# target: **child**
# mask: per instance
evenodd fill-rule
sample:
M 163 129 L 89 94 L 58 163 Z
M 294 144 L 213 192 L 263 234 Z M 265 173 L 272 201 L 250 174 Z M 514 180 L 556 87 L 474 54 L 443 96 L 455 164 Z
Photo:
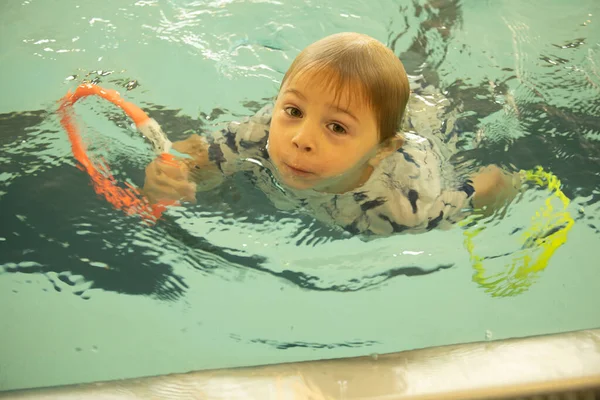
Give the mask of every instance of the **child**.
M 358 33 L 343 33 L 329 36 L 310 45 L 300 53 L 284 76 L 275 104 L 267 106 L 245 122 L 229 124 L 228 128 L 209 137 L 194 135 L 173 145 L 175 150 L 191 157 L 179 159 L 176 166 L 157 159 L 147 167 L 144 191 L 151 201 L 166 200 L 195 201 L 196 191 L 209 189 L 219 184 L 225 176 L 241 171 L 250 171 L 254 181 L 280 209 L 304 209 L 321 221 L 337 225 L 352 233 L 387 235 L 398 232 L 420 232 L 451 224 L 463 217 L 468 208 L 491 206 L 503 199 L 501 195 L 511 186 L 510 177 L 493 166 L 482 170 L 470 179 L 446 178 L 452 175 L 452 169 L 440 155 L 432 139 L 410 133 L 398 133 L 409 99 L 410 90 L 407 76 L 402 64 L 392 51 L 373 38 Z

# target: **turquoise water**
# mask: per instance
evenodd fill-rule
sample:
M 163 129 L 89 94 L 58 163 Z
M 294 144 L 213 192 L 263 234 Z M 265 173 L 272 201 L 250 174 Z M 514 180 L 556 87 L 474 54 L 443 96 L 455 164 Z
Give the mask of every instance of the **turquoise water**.
M 600 7 L 596 1 L 432 1 L 322 2 L 300 1 L 165 1 L 45 2 L 32 0 L 0 4 L 0 253 L 0 390 L 44 386 L 215 368 L 363 355 L 458 343 L 543 334 L 600 327 L 600 276 L 597 265 L 600 165 Z M 274 96 L 283 73 L 304 45 L 341 30 L 367 33 L 392 47 L 412 76 L 440 88 L 450 100 L 463 143 L 461 157 L 477 166 L 491 162 L 526 170 L 540 164 L 561 178 L 563 191 L 572 201 L 567 210 L 575 221 L 566 243 L 555 252 L 546 269 L 528 278 L 530 285 L 514 296 L 494 297 L 472 279 L 474 271 L 461 229 L 364 241 L 336 232 L 302 215 L 277 211 L 240 176 L 200 198 L 197 206 L 172 209 L 161 223 L 150 228 L 116 210 L 95 195 L 85 174 L 76 168 L 67 140 L 55 116 L 56 100 L 83 80 L 95 80 L 145 108 L 174 140 L 193 132 L 211 130 L 251 112 Z M 144 167 L 153 155 L 124 116 L 103 102 L 87 99 L 75 107 L 91 151 L 106 158 L 119 179 L 141 185 Z M 475 239 L 478 255 L 502 255 L 484 262 L 490 274 L 503 271 L 517 245 L 512 231 L 528 229 L 530 219 L 550 195 L 549 191 L 529 190 L 502 214 L 488 221 L 488 228 Z M 473 150 L 469 144 L 474 137 L 484 137 L 483 145 Z

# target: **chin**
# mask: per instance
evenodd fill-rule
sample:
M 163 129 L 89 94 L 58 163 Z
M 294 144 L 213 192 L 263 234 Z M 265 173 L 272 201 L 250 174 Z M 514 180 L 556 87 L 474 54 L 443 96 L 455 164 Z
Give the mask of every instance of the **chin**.
M 303 181 L 287 177 L 282 177 L 281 179 L 284 184 L 289 187 L 293 189 L 300 190 L 306 190 L 313 189 L 316 183 Z

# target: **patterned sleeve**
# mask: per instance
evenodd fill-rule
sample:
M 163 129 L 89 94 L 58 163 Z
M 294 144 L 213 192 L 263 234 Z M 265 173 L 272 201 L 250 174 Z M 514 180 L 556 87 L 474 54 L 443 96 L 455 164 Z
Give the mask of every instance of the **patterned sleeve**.
M 209 143 L 209 160 L 213 162 L 225 175 L 229 175 L 243 168 L 243 160 L 249 158 L 266 156 L 266 147 L 273 105 L 271 104 L 265 106 L 254 115 L 240 122 L 230 122 L 227 127 L 219 131 L 214 132 L 206 137 Z
M 447 228 L 464 218 L 468 213 L 471 206 L 471 200 L 474 193 L 474 189 L 470 180 L 467 180 L 461 187 L 456 190 L 443 190 L 433 203 L 431 203 L 427 211 L 427 223 L 425 230 L 431 230 L 437 228 Z
M 439 153 L 439 148 L 429 140 L 425 140 L 411 149 L 408 145 L 403 158 L 410 157 L 412 173 L 407 175 L 397 174 L 403 181 L 403 185 L 406 189 L 397 195 L 397 197 L 405 197 L 404 203 L 408 202 L 416 223 L 416 231 L 427 231 L 437 228 L 446 229 L 466 216 L 471 205 L 471 201 L 474 191 L 471 180 L 457 176 L 452 164 Z M 402 169 L 407 170 L 406 165 Z
M 461 180 L 457 177 L 451 181 L 446 181 L 445 176 L 453 174 L 452 167 L 439 155 L 431 142 L 417 135 L 405 134 L 407 142 L 395 155 L 382 163 L 366 190 L 354 194 L 354 199 L 358 204 L 350 227 L 356 231 L 368 232 L 379 235 L 404 232 L 409 233 L 425 232 L 437 228 L 446 229 L 463 218 L 468 214 L 474 190 L 469 180 Z

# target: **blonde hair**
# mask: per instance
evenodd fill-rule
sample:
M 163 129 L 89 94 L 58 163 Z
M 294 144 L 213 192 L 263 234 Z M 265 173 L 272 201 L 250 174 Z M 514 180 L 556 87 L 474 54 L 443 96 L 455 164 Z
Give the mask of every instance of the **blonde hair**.
M 295 59 L 282 80 L 281 87 L 289 80 L 305 73 L 317 75 L 330 83 L 331 87 L 335 91 L 338 102 L 343 91 L 347 91 L 351 100 L 358 97 L 367 100 L 367 104 L 375 113 L 378 124 L 380 143 L 394 137 L 401 124 L 410 93 L 408 80 L 405 70 L 401 62 L 392 51 L 380 42 L 366 35 L 355 33 L 339 33 L 324 38 L 306 47 Z

